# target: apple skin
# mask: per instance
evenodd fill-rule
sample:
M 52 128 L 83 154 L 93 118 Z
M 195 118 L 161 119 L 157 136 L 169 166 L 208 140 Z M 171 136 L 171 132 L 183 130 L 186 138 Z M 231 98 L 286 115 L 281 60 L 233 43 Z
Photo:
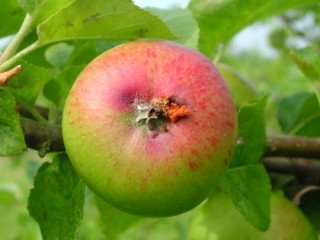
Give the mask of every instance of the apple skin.
M 188 211 L 203 201 L 215 186 L 228 167 L 230 157 L 236 144 L 237 130 L 237 112 L 229 90 L 222 77 L 209 60 L 198 52 L 173 42 L 161 40 L 137 40 L 120 45 L 102 54 L 88 64 L 76 80 L 67 98 L 63 116 L 63 137 L 67 152 L 76 170 L 88 186 L 110 204 L 124 211 L 138 215 L 154 217 L 162 217 L 175 215 Z M 177 121 L 167 123 L 164 131 L 150 129 L 144 125 L 136 124 L 137 112 L 134 104 L 137 99 L 147 102 L 165 96 L 172 97 L 176 103 L 187 107 L 191 114 Z
M 271 221 L 269 229 L 264 232 L 258 230 L 247 221 L 235 207 L 230 197 L 225 193 L 221 191 L 216 191 L 201 208 L 199 208 L 192 222 L 190 227 L 188 240 L 265 240 L 318 240 L 316 233 L 307 219 L 300 210 L 293 203 L 283 196 L 281 192 L 274 192 L 271 196 Z

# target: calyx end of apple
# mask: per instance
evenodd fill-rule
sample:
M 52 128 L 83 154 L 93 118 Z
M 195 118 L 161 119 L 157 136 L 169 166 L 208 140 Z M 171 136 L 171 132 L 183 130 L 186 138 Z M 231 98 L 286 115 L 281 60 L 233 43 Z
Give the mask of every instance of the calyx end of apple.
M 135 122 L 140 125 L 146 125 L 150 131 L 168 131 L 169 123 L 174 123 L 182 118 L 186 118 L 190 115 L 190 111 L 186 105 L 180 105 L 174 101 L 171 97 L 165 96 L 151 99 L 149 103 L 140 99 L 135 99 L 133 106 L 134 106 L 136 115 Z

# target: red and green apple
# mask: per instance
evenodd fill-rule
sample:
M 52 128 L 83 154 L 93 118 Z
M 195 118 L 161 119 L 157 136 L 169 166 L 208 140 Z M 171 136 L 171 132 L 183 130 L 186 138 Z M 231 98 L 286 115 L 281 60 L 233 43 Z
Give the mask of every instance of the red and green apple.
M 86 184 L 106 201 L 124 211 L 138 215 L 158 217 L 175 215 L 188 211 L 203 201 L 217 184 L 227 168 L 236 142 L 237 132 L 237 115 L 236 108 L 228 88 L 222 77 L 210 60 L 197 51 L 173 42 L 161 40 L 139 40 L 125 43 L 107 51 L 92 61 L 82 72 L 76 80 L 70 92 L 66 102 L 63 119 L 63 137 L 67 152 L 75 168 Z

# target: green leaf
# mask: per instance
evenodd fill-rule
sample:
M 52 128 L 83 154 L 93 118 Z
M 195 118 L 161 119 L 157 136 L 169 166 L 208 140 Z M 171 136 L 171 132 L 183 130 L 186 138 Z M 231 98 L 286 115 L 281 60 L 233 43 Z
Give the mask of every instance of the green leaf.
M 295 136 L 296 135 L 311 137 L 320 137 L 320 112 L 318 112 L 318 115 L 306 122 L 295 132 Z
M 77 0 L 67 6 L 42 23 L 38 27 L 38 35 L 40 44 L 47 44 L 52 42 L 75 39 L 103 39 L 113 41 L 143 38 L 173 38 L 175 37 L 161 20 L 145 11 L 140 9 L 127 0 Z
M 317 97 L 315 93 L 309 92 L 303 92 L 284 97 L 280 100 L 278 108 L 278 115 L 279 123 L 282 129 L 286 133 L 296 133 L 300 131 L 300 135 L 304 135 L 302 128 L 310 128 L 309 124 L 315 125 L 319 130 L 319 124 L 315 124 L 320 117 L 320 106 Z
M 68 4 L 74 1 L 75 0 L 18 0 L 19 3 L 22 8 L 34 18 L 33 26 L 35 27 L 36 26 L 40 23 L 44 21 Z
M 24 18 L 25 14 L 23 10 L 20 7 L 16 0 L 6 0 L 4 5 L 4 3 L 3 3 L 0 8 L 0 14 L 2 21 L 0 29 L 0 37 L 8 36 L 17 32 Z
M 258 94 L 252 83 L 252 82 L 230 66 L 225 64 L 217 64 L 218 70 L 219 70 L 226 82 L 232 94 L 232 96 L 237 106 L 241 106 L 250 101 L 254 100 L 258 98 Z
M 270 224 L 270 209 L 271 187 L 269 177 L 262 164 L 255 164 L 247 166 L 229 169 L 223 178 L 220 184 L 221 189 L 227 193 L 232 199 L 236 207 L 249 222 L 258 229 L 262 231 L 267 230 Z
M 7 87 L 10 91 L 15 97 L 19 103 L 31 108 L 33 107 L 36 100 L 40 92 L 44 86 L 47 81 L 54 75 L 52 70 L 44 68 L 37 66 L 23 60 L 21 63 L 23 67 L 23 71 L 13 78 L 9 83 Z
M 34 187 L 31 191 L 29 198 L 28 207 L 29 212 L 33 218 L 37 221 L 40 226 L 41 233 L 44 240 L 51 239 L 71 240 L 75 239 L 78 228 L 82 219 L 84 200 L 84 185 L 73 168 L 66 154 L 60 154 L 55 157 L 52 163 L 45 162 L 38 171 L 34 183 Z
M 37 25 L 48 19 L 50 17 L 69 4 L 75 1 L 76 0 L 45 0 L 44 4 L 41 7 L 41 9 L 39 9 L 38 15 L 35 21 L 35 25 Z M 44 0 L 40 0 L 42 1 Z
M 18 0 L 18 2 L 20 5 L 26 12 L 31 14 L 39 8 L 46 2 L 48 1 L 46 0 Z
M 312 80 L 320 80 L 320 48 L 319 48 L 315 46 L 308 46 L 308 47 L 295 51 L 296 50 L 291 50 L 290 52 L 290 56 L 292 59 L 300 69 L 306 76 Z
M 199 50 L 210 57 L 213 57 L 215 51 L 220 44 L 225 45 L 239 32 L 246 27 L 255 22 L 262 19 L 282 12 L 291 8 L 314 3 L 318 3 L 318 0 L 307 0 L 303 1 L 299 0 L 282 1 L 276 0 L 227 0 L 229 1 L 213 0 L 209 1 L 205 0 L 192 0 L 189 7 L 193 12 L 196 19 L 197 19 L 200 30 Z
M 190 10 L 186 9 L 178 8 L 166 9 L 148 8 L 147 10 L 153 14 L 159 16 L 167 25 L 170 29 L 177 37 L 177 41 L 185 45 L 196 49 L 197 47 L 199 33 L 199 29 L 197 23 L 192 14 Z
M 266 138 L 264 118 L 264 111 L 265 99 L 264 99 L 257 102 L 255 102 L 242 106 L 239 111 L 238 118 L 239 125 L 238 129 L 239 133 L 238 143 L 236 147 L 232 158 L 230 167 L 244 166 L 245 165 L 259 163 L 261 162 L 261 158 L 265 150 L 266 142 Z
M 16 105 L 14 97 L 10 93 L 10 92 L 0 87 L 0 156 L 4 156 L 17 154 L 21 152 L 26 149 L 26 145 L 24 139 L 23 133 L 21 129 L 20 124 L 19 116 L 16 110 Z
M 45 53 L 45 57 L 47 61 L 53 65 L 55 67 L 59 69 L 62 69 L 67 62 L 74 49 L 74 46 L 71 45 L 63 42 L 49 46 L 46 50 Z
M 104 226 L 104 232 L 108 239 L 112 239 L 114 238 L 137 223 L 144 218 L 121 211 L 115 208 L 106 202 L 102 199 L 100 197 L 96 196 L 96 205 L 99 210 L 101 219 Z
M 47 83 L 44 88 L 44 94 L 47 99 L 55 103 L 59 110 L 63 110 L 64 104 L 68 94 L 75 80 L 81 71 L 84 67 L 84 65 L 80 65 L 82 66 L 70 66 L 64 69 L 52 80 Z

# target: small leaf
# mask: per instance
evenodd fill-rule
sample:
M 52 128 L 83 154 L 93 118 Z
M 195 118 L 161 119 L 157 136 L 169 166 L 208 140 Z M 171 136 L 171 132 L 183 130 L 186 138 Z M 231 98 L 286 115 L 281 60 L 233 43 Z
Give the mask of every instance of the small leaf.
M 22 152 L 26 147 L 22 130 L 21 131 L 19 116 L 16 110 L 16 105 L 14 97 L 10 93 L 10 92 L 0 87 L 0 156 L 4 156 L 17 154 Z
M 259 163 L 261 162 L 261 158 L 265 150 L 266 142 L 266 138 L 264 118 L 264 111 L 265 99 L 242 106 L 239 111 L 238 118 L 239 125 L 238 129 L 239 133 L 238 143 L 234 152 L 231 162 L 230 168 L 252 164 Z
M 7 87 L 13 95 L 14 95 L 18 102 L 22 103 L 27 106 L 32 108 L 40 92 L 47 81 L 52 77 L 53 73 L 52 69 L 48 69 L 37 66 L 25 61 L 22 61 L 23 71 L 16 76 L 10 81 Z
M 30 214 L 39 224 L 43 239 L 52 239 L 71 240 L 75 239 L 78 228 L 82 219 L 84 200 L 84 185 L 73 168 L 66 154 L 60 154 L 55 157 L 52 163 L 45 162 L 39 169 L 34 182 L 34 187 L 31 191 L 29 198 L 28 209 Z
M 64 104 L 68 94 L 76 78 L 84 67 L 83 65 L 79 66 L 70 66 L 64 69 L 52 80 L 47 83 L 44 88 L 44 94 L 47 99 L 55 103 L 59 110 L 63 110 Z
M 55 67 L 59 69 L 62 69 L 67 62 L 74 49 L 74 46 L 71 45 L 66 43 L 61 42 L 50 46 L 46 49 L 45 53 L 45 57 L 47 61 L 53 65 Z
M 153 14 L 158 16 L 167 24 L 170 29 L 177 37 L 177 41 L 185 45 L 196 49 L 198 41 L 199 29 L 197 23 L 192 14 L 190 10 L 186 9 L 178 8 L 166 9 L 148 8 L 147 10 Z
M 317 97 L 315 93 L 309 92 L 303 92 L 284 97 L 280 100 L 278 108 L 278 115 L 279 123 L 282 129 L 286 133 L 295 133 L 300 131 L 300 135 L 306 135 L 301 132 L 303 128 L 311 128 L 308 125 L 320 118 L 320 106 Z M 317 123 L 313 126 L 317 128 Z
M 291 50 L 290 52 L 290 56 L 292 59 L 300 69 L 306 76 L 312 80 L 320 80 L 320 48 L 313 46 L 308 46 L 308 47 L 301 49 L 297 51 Z
M 102 222 L 103 222 L 104 228 L 104 232 L 108 239 L 112 239 L 114 238 L 128 229 L 133 225 L 137 223 L 144 218 L 121 211 L 115 208 L 100 198 L 100 197 L 96 196 L 96 203 L 97 207 L 99 210 Z
M 240 0 L 216 1 L 196 0 L 192 0 L 189 7 L 193 12 L 196 19 L 197 19 L 200 30 L 199 50 L 210 57 L 214 55 L 215 50 L 222 44 L 223 45 L 227 44 L 235 35 L 247 26 L 259 20 L 282 12 L 288 9 L 308 4 L 318 3 L 318 0 L 307 0 L 303 1 L 299 0 L 282 1 L 276 0 L 245 0 L 247 1 Z
M 2 21 L 0 29 L 0 38 L 6 36 L 13 34 L 17 32 L 22 22 L 25 15 L 24 11 L 22 10 L 16 0 L 7 0 L 4 2 L 6 3 L 1 5 L 0 10 L 0 14 Z
M 271 187 L 269 177 L 262 164 L 255 164 L 247 166 L 229 169 L 223 178 L 220 184 L 221 189 L 227 193 L 232 199 L 236 207 L 248 221 L 258 229 L 262 231 L 267 230 L 270 224 L 270 209 Z
M 62 9 L 44 22 L 38 26 L 38 35 L 40 44 L 47 44 L 52 42 L 75 39 L 103 39 L 113 41 L 143 38 L 173 38 L 175 37 L 161 20 L 145 11 L 140 9 L 134 5 L 128 0 L 99 0 L 95 1 L 89 0 L 77 0 Z

